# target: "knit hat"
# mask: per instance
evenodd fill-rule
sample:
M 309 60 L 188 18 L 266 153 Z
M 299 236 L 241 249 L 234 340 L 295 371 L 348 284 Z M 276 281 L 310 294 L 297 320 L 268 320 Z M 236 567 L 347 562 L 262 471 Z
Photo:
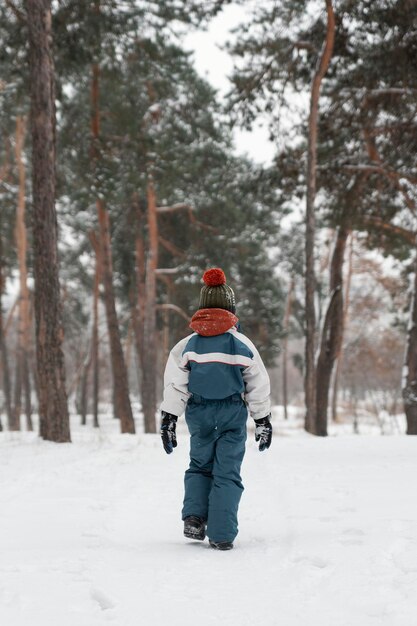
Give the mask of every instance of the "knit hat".
M 235 296 L 232 288 L 227 285 L 225 275 L 222 269 L 218 268 L 211 268 L 204 273 L 203 280 L 205 284 L 202 288 L 200 294 L 199 309 L 210 308 L 220 308 L 235 313 L 236 305 Z

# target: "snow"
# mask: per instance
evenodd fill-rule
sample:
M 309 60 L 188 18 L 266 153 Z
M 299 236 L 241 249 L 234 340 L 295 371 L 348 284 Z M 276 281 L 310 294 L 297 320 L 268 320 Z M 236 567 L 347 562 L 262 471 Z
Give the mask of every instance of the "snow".
M 108 417 L 99 431 L 77 425 L 73 418 L 73 444 L 51 444 L 30 433 L 0 433 L 0 624 L 8 626 L 95 626 L 110 624 L 117 626 L 162 625 L 282 626 L 410 626 L 416 623 L 417 556 L 416 437 L 343 435 L 317 439 L 300 431 L 274 438 L 270 450 L 261 454 L 255 445 L 251 422 L 243 474 L 245 486 L 240 512 L 240 533 L 231 552 L 216 552 L 205 543 L 184 540 L 180 518 L 183 472 L 187 465 L 188 440 L 183 419 L 178 428 L 178 446 L 172 455 L 165 455 L 158 435 L 119 435 L 116 421 Z M 275 432 L 286 433 L 282 420 L 274 416 Z

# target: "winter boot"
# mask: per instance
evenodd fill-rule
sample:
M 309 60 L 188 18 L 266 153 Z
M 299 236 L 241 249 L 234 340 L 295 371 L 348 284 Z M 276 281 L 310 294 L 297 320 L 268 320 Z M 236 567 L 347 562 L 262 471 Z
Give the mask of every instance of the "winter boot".
M 233 543 L 231 542 L 215 542 L 211 540 L 209 540 L 210 546 L 215 549 L 223 551 L 233 549 Z
M 201 518 L 197 516 L 192 515 L 184 518 L 184 536 L 191 539 L 200 540 L 204 540 L 206 535 L 205 534 L 205 521 Z

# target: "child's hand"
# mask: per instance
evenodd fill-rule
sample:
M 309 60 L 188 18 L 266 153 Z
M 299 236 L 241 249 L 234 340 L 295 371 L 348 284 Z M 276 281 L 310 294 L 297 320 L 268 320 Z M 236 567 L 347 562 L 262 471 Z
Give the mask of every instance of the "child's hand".
M 162 411 L 161 415 L 162 417 L 160 435 L 161 433 L 162 443 L 165 451 L 168 455 L 173 452 L 173 448 L 177 447 L 176 428 L 177 416 L 171 414 L 164 411 Z
M 259 440 L 259 450 L 261 452 L 270 447 L 272 438 L 272 426 L 270 420 L 271 414 L 263 418 L 257 419 L 255 421 L 256 426 L 255 431 L 255 441 L 258 442 Z

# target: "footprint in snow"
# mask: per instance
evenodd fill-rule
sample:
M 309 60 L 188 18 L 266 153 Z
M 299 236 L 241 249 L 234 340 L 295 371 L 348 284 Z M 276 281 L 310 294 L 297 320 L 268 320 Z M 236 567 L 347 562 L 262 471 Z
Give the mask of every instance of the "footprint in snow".
M 319 569 L 325 569 L 329 564 L 327 561 L 318 556 L 298 555 L 290 560 L 294 563 L 305 563 Z
M 115 608 L 115 604 L 111 598 L 101 590 L 93 586 L 90 591 L 90 595 L 93 600 L 99 605 L 100 609 L 104 611 Z
M 339 543 L 343 545 L 350 546 L 356 546 L 354 545 L 360 546 L 364 544 L 363 540 L 360 538 L 365 536 L 365 533 L 360 529 L 349 528 L 349 529 L 344 530 L 342 534 L 345 538 L 340 540 Z
M 366 535 L 365 534 L 364 531 L 360 530 L 362 529 L 348 528 L 343 531 L 343 535 L 353 536 L 357 536 L 357 537 Z
M 397 567 L 401 571 L 405 574 L 413 574 L 417 573 L 417 543 L 413 542 L 407 542 L 403 549 L 393 554 L 392 558 L 394 563 Z

